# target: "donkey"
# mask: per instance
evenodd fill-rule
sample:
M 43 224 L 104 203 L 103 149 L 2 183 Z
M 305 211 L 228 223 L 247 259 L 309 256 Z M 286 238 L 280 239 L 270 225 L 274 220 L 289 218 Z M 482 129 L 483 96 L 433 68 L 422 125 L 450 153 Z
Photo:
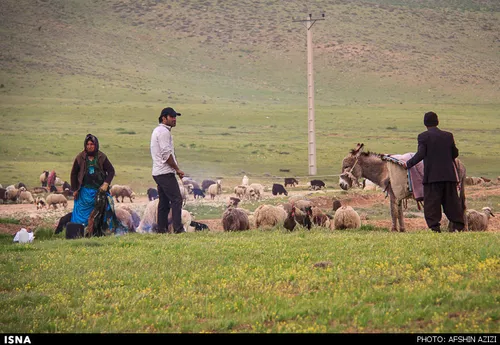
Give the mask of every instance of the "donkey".
M 363 177 L 370 180 L 379 186 L 386 192 L 390 199 L 390 209 L 392 221 L 392 226 L 391 231 L 398 231 L 398 222 L 400 232 L 405 232 L 404 216 L 403 211 L 402 200 L 397 198 L 391 186 L 389 171 L 387 164 L 396 164 L 382 159 L 382 155 L 369 152 L 362 152 L 364 144 L 357 144 L 355 149 L 351 150 L 349 154 L 342 160 L 342 171 L 339 180 L 339 185 L 343 190 L 347 190 L 354 185 L 359 185 L 359 179 Z M 466 175 L 466 171 L 465 167 L 460 160 L 456 159 L 457 170 L 459 179 L 461 205 L 464 212 L 464 224 L 466 224 L 465 219 L 465 208 L 466 210 L 464 183 Z M 448 228 L 450 232 L 454 228 L 452 222 L 449 221 Z M 405 199 L 412 198 L 410 193 Z

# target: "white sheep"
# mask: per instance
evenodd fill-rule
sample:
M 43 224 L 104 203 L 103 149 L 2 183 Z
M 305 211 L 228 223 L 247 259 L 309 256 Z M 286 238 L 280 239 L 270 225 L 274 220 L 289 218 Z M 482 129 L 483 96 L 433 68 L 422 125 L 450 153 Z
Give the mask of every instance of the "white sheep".
M 35 201 L 31 193 L 31 192 L 25 190 L 20 192 L 18 198 L 18 202 L 22 203 L 26 202 L 32 204 L 36 203 L 35 202 Z
M 182 209 L 181 216 L 181 220 L 183 227 L 187 233 L 190 228 L 190 224 L 193 219 L 193 218 L 190 212 L 184 209 Z M 169 217 L 169 232 L 172 233 L 173 233 L 173 225 L 171 221 L 171 216 L 172 210 L 170 210 Z
M 66 209 L 68 202 L 65 196 L 61 194 L 49 194 L 46 199 L 47 206 L 49 209 L 51 205 L 55 209 L 57 209 L 57 205 L 60 204 L 62 204 Z
M 269 228 L 283 223 L 287 216 L 287 214 L 284 208 L 272 205 L 268 205 L 262 204 L 254 212 L 255 227 L 259 228 Z
M 120 203 L 119 199 L 120 195 L 122 204 L 124 200 L 124 197 L 129 197 L 131 204 L 135 198 L 135 194 L 129 186 L 125 185 L 112 185 L 112 186 L 109 192 L 110 192 L 111 197 L 115 197 L 117 202 Z
M 8 186 L 6 190 L 6 199 L 14 202 L 18 202 L 17 201 L 21 192 L 21 190 L 14 188 L 16 187 L 10 188 L 11 186 Z
M 234 188 L 234 192 L 236 196 L 240 199 L 242 199 L 244 197 L 247 187 L 248 186 L 243 185 L 239 185 Z
M 217 180 L 216 184 L 212 184 L 208 187 L 207 191 L 210 196 L 212 200 L 216 197 L 215 196 L 219 195 L 222 193 L 221 180 Z
M 333 229 L 353 229 L 361 227 L 361 222 L 359 214 L 350 206 L 343 206 L 335 211 L 333 222 L 330 223 L 330 229 L 333 223 Z
M 245 175 L 242 179 L 242 185 L 244 186 L 248 186 L 249 182 L 249 180 L 247 176 Z
M 263 196 L 264 192 L 264 188 L 262 184 L 256 183 L 251 183 L 248 188 L 254 190 L 255 194 L 254 196 L 256 200 L 260 200 Z
M 487 231 L 488 227 L 489 220 L 491 216 L 495 217 L 490 207 L 483 207 L 481 212 L 475 211 L 477 210 L 470 209 L 466 211 L 466 226 L 469 231 Z

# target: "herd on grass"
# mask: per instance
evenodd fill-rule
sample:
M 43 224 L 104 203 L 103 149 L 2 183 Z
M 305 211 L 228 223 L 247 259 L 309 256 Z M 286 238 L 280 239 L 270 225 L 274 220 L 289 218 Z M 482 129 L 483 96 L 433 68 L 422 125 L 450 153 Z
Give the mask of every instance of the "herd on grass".
M 361 227 L 361 217 L 351 206 L 343 205 L 334 196 L 331 209 L 325 210 L 316 205 L 306 196 L 295 195 L 279 205 L 260 204 L 253 212 L 241 207 L 240 201 L 263 201 L 266 188 L 261 183 L 250 183 L 249 178 L 244 176 L 241 183 L 233 188 L 234 195 L 229 198 L 226 209 L 222 213 L 221 220 L 223 231 L 239 231 L 257 228 L 264 229 L 281 226 L 290 231 L 301 228 L 310 230 L 312 226 L 325 227 L 333 230 L 354 229 Z M 396 174 L 406 174 L 402 167 L 394 168 L 394 162 L 383 155 L 363 151 L 364 144 L 359 144 L 343 158 L 339 184 L 344 191 L 354 187 L 370 190 L 381 190 L 389 197 L 393 231 L 405 232 L 403 209 L 404 201 L 415 197 L 407 185 L 397 187 L 397 183 L 409 183 L 406 178 L 398 180 Z M 27 186 L 21 182 L 4 188 L 0 184 L 0 198 L 4 203 L 28 203 L 36 205 L 37 209 L 57 209 L 60 205 L 65 209 L 72 194 L 70 184 L 55 177 L 49 191 L 47 184 L 47 170 L 40 175 L 41 187 L 35 187 L 28 190 Z M 132 207 L 123 205 L 126 198 L 132 204 L 136 195 L 128 185 L 111 185 L 110 194 L 116 201 L 115 214 L 129 231 L 143 233 L 156 232 L 158 196 L 156 189 L 148 188 L 147 193 L 149 201 L 141 217 Z M 457 164 L 460 183 L 462 187 L 460 196 L 464 210 L 466 230 L 473 231 L 487 231 L 490 217 L 494 217 L 491 207 L 486 206 L 480 211 L 466 209 L 465 194 L 465 186 L 489 182 L 498 183 L 483 177 L 467 177 L 464 165 L 459 160 Z M 223 193 L 222 180 L 203 180 L 201 184 L 189 177 L 185 177 L 178 182 L 185 207 L 191 195 L 195 202 L 200 199 L 216 200 Z M 283 195 L 288 197 L 287 188 L 296 188 L 300 182 L 294 177 L 286 177 L 283 184 L 274 183 L 270 189 L 273 196 Z M 190 212 L 183 208 L 182 219 L 185 230 L 190 232 L 210 229 L 207 225 L 196 221 Z M 327 187 L 322 180 L 312 180 L 306 184 L 310 190 L 320 190 Z M 449 223 L 444 215 L 444 222 Z

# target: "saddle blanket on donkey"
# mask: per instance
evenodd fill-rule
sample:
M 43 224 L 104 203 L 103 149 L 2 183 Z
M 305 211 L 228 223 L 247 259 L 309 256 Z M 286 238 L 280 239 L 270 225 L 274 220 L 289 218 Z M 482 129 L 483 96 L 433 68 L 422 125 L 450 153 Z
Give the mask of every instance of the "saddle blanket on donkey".
M 401 166 L 415 155 L 415 153 L 407 153 L 402 155 L 388 154 L 382 156 L 382 159 L 397 164 L 388 164 L 389 175 L 392 189 L 395 195 L 397 200 L 401 200 L 412 197 L 418 202 L 422 202 L 424 198 L 423 187 L 424 164 L 422 160 L 413 167 L 407 170 Z

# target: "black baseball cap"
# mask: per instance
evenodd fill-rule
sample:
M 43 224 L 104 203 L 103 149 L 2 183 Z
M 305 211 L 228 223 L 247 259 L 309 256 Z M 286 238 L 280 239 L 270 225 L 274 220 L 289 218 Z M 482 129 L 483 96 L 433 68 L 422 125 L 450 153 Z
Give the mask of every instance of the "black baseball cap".
M 171 117 L 181 116 L 181 113 L 177 113 L 173 108 L 169 107 L 165 108 L 161 111 L 161 116 L 173 116 Z

